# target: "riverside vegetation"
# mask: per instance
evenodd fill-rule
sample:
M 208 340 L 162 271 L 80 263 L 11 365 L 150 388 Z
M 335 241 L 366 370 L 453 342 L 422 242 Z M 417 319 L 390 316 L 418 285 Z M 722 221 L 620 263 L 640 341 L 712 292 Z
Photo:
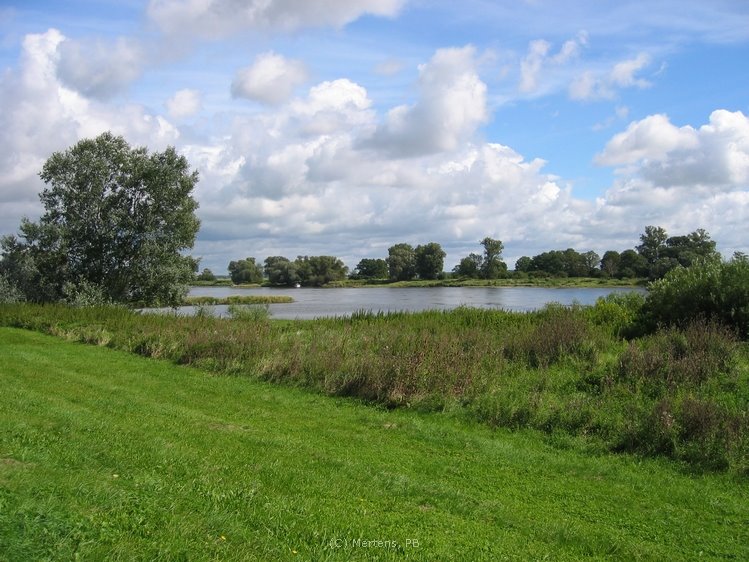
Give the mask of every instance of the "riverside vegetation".
M 420 414 L 402 409 L 389 410 L 242 377 L 209 376 L 206 372 L 13 328 L 0 328 L 1 377 L 4 387 L 0 395 L 0 560 L 200 560 L 253 561 L 286 560 L 578 560 L 586 558 L 614 560 L 746 560 L 749 556 L 749 489 L 729 474 L 688 474 L 664 459 L 643 459 L 630 455 L 592 454 L 572 441 L 548 443 L 539 431 L 492 429 L 445 414 Z
M 652 285 L 647 300 L 638 294 L 612 295 L 590 307 L 550 305 L 537 312 L 521 313 L 463 308 L 447 312 L 378 314 L 362 311 L 350 317 L 309 321 L 270 321 L 262 309 L 233 306 L 234 319 L 213 318 L 205 309 L 195 317 L 137 314 L 124 308 L 15 304 L 0 306 L 0 325 L 36 329 L 72 340 L 93 343 L 229 375 L 238 375 L 312 389 L 329 395 L 354 397 L 389 407 L 407 407 L 422 411 L 453 411 L 493 427 L 534 428 L 562 440 L 574 435 L 595 449 L 671 457 L 699 470 L 726 470 L 741 476 L 749 475 L 749 359 L 745 339 L 749 325 L 749 261 L 740 257 L 726 263 L 700 264 L 698 268 L 678 269 Z

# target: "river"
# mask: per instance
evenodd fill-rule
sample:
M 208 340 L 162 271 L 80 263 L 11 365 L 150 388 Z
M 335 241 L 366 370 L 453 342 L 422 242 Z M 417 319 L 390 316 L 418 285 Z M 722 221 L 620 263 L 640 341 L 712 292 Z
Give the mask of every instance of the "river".
M 283 289 L 269 288 L 191 287 L 189 295 L 224 297 L 231 295 L 288 295 L 294 299 L 294 303 L 269 305 L 272 317 L 278 319 L 310 319 L 318 317 L 346 316 L 361 310 L 390 312 L 395 311 L 419 311 L 432 309 L 447 310 L 464 305 L 479 308 L 493 308 L 514 311 L 529 311 L 538 309 L 551 302 L 569 305 L 576 302 L 582 304 L 594 304 L 598 298 L 613 293 L 637 291 L 644 292 L 643 288 L 551 288 L 529 287 L 450 287 L 404 288 L 375 287 L 327 289 L 309 288 Z M 217 315 L 228 315 L 226 306 L 212 307 Z M 192 313 L 193 307 L 182 307 L 181 312 Z

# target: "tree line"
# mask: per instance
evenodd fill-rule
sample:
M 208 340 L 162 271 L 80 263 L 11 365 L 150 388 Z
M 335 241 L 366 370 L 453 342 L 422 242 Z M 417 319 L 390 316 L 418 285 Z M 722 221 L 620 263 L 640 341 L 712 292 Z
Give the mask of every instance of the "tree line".
M 345 279 L 402 281 L 443 279 L 449 275 L 455 278 L 480 279 L 559 277 L 646 278 L 652 280 L 660 279 L 669 271 L 679 266 L 687 267 L 699 260 L 719 258 L 715 243 L 704 229 L 700 229 L 685 235 L 669 236 L 663 227 L 648 226 L 640 237 L 640 245 L 623 251 L 608 250 L 602 257 L 593 251 L 579 252 L 573 249 L 546 251 L 534 256 L 523 256 L 516 261 L 514 270 L 510 270 L 502 257 L 504 246 L 501 240 L 486 237 L 479 242 L 484 252 L 470 254 L 460 260 L 450 273 L 444 272 L 444 260 L 447 254 L 439 243 L 434 242 L 413 246 L 407 243 L 399 243 L 389 247 L 387 258 L 363 258 L 350 273 L 340 259 L 333 256 L 299 256 L 293 261 L 281 256 L 268 257 L 262 265 L 252 257 L 230 262 L 228 268 L 231 280 L 236 284 L 267 282 L 278 286 L 318 286 Z M 197 278 L 210 281 L 216 276 L 207 268 Z

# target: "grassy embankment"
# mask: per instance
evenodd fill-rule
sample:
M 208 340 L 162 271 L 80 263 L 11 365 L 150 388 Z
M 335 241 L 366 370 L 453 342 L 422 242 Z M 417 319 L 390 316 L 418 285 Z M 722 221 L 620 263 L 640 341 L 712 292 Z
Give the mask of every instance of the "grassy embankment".
M 448 411 L 492 427 L 539 429 L 560 443 L 572 439 L 596 451 L 625 451 L 647 456 L 667 456 L 700 471 L 727 470 L 742 477 L 749 474 L 749 359 L 746 346 L 721 327 L 702 321 L 683 330 L 669 329 L 629 342 L 618 336 L 634 319 L 626 296 L 615 300 L 600 301 L 595 307 L 550 307 L 538 312 L 524 314 L 475 309 L 390 315 L 361 313 L 345 318 L 304 321 L 269 321 L 261 314 L 239 314 L 237 319 L 140 315 L 121 309 L 74 309 L 62 306 L 7 305 L 0 308 L 0 325 L 31 328 L 78 341 L 98 344 L 216 372 L 308 388 L 329 395 L 354 397 L 389 407 L 405 407 L 422 411 Z
M 592 455 L 578 447 L 551 446 L 540 432 L 493 430 L 448 416 L 382 409 L 240 377 L 220 377 L 103 348 L 84 346 L 29 332 L 2 327 L 0 334 L 2 392 L 0 396 L 0 559 L 15 560 L 395 560 L 601 559 L 644 560 L 749 559 L 749 494 L 745 483 L 724 474 L 690 475 L 666 460 L 644 460 L 628 455 Z M 48 329 L 59 334 L 115 346 L 145 330 L 137 345 L 154 355 L 171 356 L 176 350 L 155 336 L 156 318 L 89 311 L 63 316 L 57 307 L 37 311 L 36 322 L 59 315 Z M 310 329 L 328 331 L 326 327 L 299 323 L 279 331 L 295 341 L 305 340 Z M 203 338 L 210 327 L 230 336 L 236 323 L 203 319 Z M 453 324 L 481 319 L 463 310 L 450 320 Z M 162 318 L 161 327 L 176 335 L 176 318 Z M 336 331 L 353 338 L 352 323 L 339 325 Z M 244 332 L 275 330 L 267 326 L 245 326 Z M 424 326 L 437 317 L 433 314 L 415 322 Z M 478 343 L 468 329 L 466 348 Z M 386 320 L 359 319 L 361 326 Z M 559 374 L 556 368 L 547 371 L 550 380 Z M 194 340 L 182 351 L 196 350 Z

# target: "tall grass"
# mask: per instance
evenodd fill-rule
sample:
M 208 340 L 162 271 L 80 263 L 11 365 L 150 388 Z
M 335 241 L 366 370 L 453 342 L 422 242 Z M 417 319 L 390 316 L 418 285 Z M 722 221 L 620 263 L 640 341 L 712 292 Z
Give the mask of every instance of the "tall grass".
M 714 322 L 704 321 L 666 330 L 628 342 L 620 337 L 640 300 L 606 299 L 591 307 L 551 305 L 538 312 L 521 313 L 463 308 L 448 312 L 438 311 L 386 314 L 361 311 L 350 317 L 309 321 L 269 321 L 260 309 L 235 309 L 234 319 L 143 314 L 110 308 L 77 308 L 20 304 L 0 306 L 0 325 L 37 329 L 73 340 L 107 346 L 219 372 L 314 389 L 325 394 L 360 398 L 390 407 L 409 407 L 424 410 L 452 409 L 492 426 L 526 427 L 581 436 L 595 446 L 680 459 L 696 467 L 749 474 L 749 366 L 745 346 L 729 331 Z

